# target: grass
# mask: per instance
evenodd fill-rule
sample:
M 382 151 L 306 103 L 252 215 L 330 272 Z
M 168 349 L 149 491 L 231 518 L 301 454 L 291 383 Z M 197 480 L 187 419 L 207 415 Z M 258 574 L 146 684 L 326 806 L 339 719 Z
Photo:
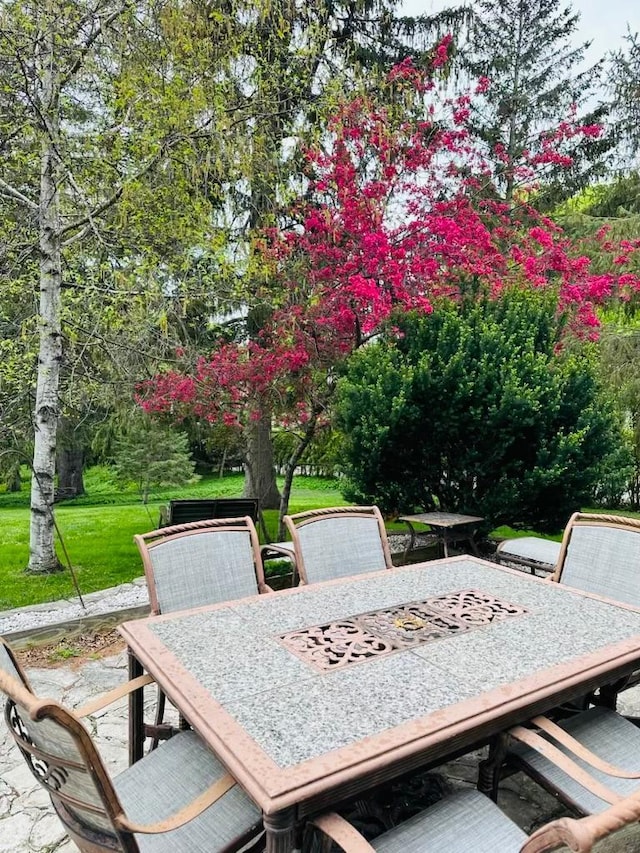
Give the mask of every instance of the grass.
M 171 498 L 240 497 L 244 480 L 240 473 L 222 477 L 203 477 L 196 483 L 182 489 L 168 489 L 154 494 L 154 500 L 146 506 L 142 505 L 134 489 L 126 490 L 113 484 L 107 469 L 96 467 L 88 471 L 85 480 L 88 495 L 56 506 L 56 518 L 72 565 L 77 575 L 81 591 L 85 594 L 127 582 L 141 574 L 140 558 L 133 542 L 133 535 L 157 528 L 160 506 Z M 28 557 L 29 527 L 29 493 L 26 485 L 21 493 L 0 495 L 0 610 L 72 597 L 76 595 L 69 570 L 52 575 L 34 576 L 25 573 Z M 318 507 L 346 505 L 335 480 L 299 476 L 295 481 L 289 508 L 292 513 Z M 500 539 L 539 534 L 535 531 L 517 531 L 505 526 L 494 530 L 491 535 Z M 264 516 L 271 541 L 277 538 L 277 510 L 266 510 Z M 406 531 L 406 525 L 393 523 L 388 529 Z M 57 546 L 62 563 L 67 564 L 62 548 Z M 640 517 L 640 513 L 621 511 L 618 513 Z M 560 541 L 561 533 L 547 538 Z
M 157 528 L 160 506 L 171 498 L 192 497 L 239 497 L 243 487 L 243 476 L 239 474 L 223 477 L 204 477 L 189 487 L 158 492 L 147 506 L 142 505 L 134 491 L 122 491 L 105 476 L 104 468 L 88 471 L 85 483 L 88 495 L 56 506 L 56 520 L 81 589 L 84 594 L 130 581 L 141 574 L 141 562 L 133 540 L 133 535 Z M 26 485 L 22 492 L 15 494 L 0 494 L 0 610 L 72 597 L 76 595 L 69 570 L 44 576 L 27 575 L 24 570 L 28 560 L 29 527 L 28 490 Z M 300 477 L 295 484 L 290 505 L 291 513 L 317 507 L 346 504 L 334 480 Z M 278 512 L 274 510 L 263 513 L 270 537 L 276 538 Z M 63 551 L 58 542 L 58 553 L 63 564 L 67 564 Z

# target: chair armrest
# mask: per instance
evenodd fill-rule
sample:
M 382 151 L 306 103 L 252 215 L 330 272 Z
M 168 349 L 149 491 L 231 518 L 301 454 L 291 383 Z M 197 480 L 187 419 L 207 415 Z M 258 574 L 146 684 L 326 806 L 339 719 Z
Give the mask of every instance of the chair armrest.
M 640 819 L 640 793 L 635 793 L 595 815 L 589 815 L 580 819 L 562 818 L 544 826 L 531 835 L 522 847 L 520 853 L 543 853 L 543 851 L 553 850 L 560 846 L 566 846 L 576 853 L 588 853 L 597 841 Z
M 150 674 L 145 674 L 122 684 L 110 691 L 74 710 L 75 715 L 79 717 L 84 717 L 96 712 L 134 691 L 154 682 L 154 678 Z
M 125 815 L 120 815 L 115 818 L 118 827 L 128 832 L 144 834 L 158 834 L 172 831 L 184 825 L 197 817 L 217 801 L 233 787 L 237 784 L 235 779 L 229 774 L 225 774 L 222 778 L 216 781 L 204 792 L 170 817 L 152 824 L 139 824 L 129 820 Z
M 588 853 L 596 839 L 580 825 L 580 820 L 569 818 L 561 818 L 542 827 L 531 835 L 521 848 L 519 853 L 542 853 L 558 849 L 560 847 L 567 847 L 575 853 Z
M 548 741 L 533 731 L 517 725 L 507 733 L 511 738 L 524 744 L 530 748 L 538 752 L 590 792 L 601 799 L 610 804 L 618 803 L 623 799 L 620 795 L 613 791 L 597 780 L 564 753 Z
M 340 846 L 345 853 L 375 853 L 375 849 L 369 843 L 349 822 L 336 813 L 326 813 L 315 818 L 309 822 L 311 826 L 314 826 Z
M 547 733 L 555 740 L 594 768 L 614 777 L 633 779 L 640 779 L 640 772 L 632 772 L 609 763 L 587 748 L 558 725 L 546 717 L 536 717 L 531 722 L 536 726 Z

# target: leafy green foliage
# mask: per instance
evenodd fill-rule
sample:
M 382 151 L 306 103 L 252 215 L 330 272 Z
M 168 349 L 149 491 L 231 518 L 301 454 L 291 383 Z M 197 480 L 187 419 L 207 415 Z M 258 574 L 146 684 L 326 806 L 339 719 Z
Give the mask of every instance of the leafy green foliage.
M 640 321 L 637 315 L 626 315 L 621 310 L 608 312 L 606 323 L 599 347 L 600 361 L 599 366 L 603 379 L 611 390 L 618 410 L 625 425 L 625 430 L 632 453 L 633 469 L 627 481 L 625 498 L 633 509 L 640 507 Z M 611 496 L 605 493 L 602 497 L 602 503 L 609 502 Z
M 398 320 L 399 331 L 356 353 L 338 387 L 337 419 L 344 435 L 343 454 L 350 487 L 345 495 L 351 499 L 378 503 L 386 512 L 409 511 L 419 506 L 483 515 L 491 527 L 503 523 L 552 531 L 563 527 L 570 513 L 589 501 L 601 476 L 604 460 L 622 446 L 619 425 L 596 382 L 590 350 L 576 348 L 557 354 L 559 327 L 550 295 L 509 291 L 499 300 L 461 306 L 441 304 L 430 318 L 408 316 Z
M 629 30 L 625 37 L 626 45 L 620 50 L 615 52 L 611 58 L 609 69 L 609 84 L 612 91 L 617 122 L 617 130 L 620 137 L 624 166 L 632 158 L 636 158 L 640 151 L 640 105 L 638 97 L 638 88 L 640 84 L 640 33 Z

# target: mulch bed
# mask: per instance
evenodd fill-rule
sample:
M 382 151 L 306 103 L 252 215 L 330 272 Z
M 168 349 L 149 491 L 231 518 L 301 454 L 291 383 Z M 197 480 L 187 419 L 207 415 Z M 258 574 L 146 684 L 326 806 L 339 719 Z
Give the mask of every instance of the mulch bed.
M 23 666 L 40 668 L 69 666 L 74 670 L 90 660 L 96 660 L 119 653 L 125 648 L 125 643 L 115 629 L 104 632 L 81 634 L 70 639 L 51 644 L 16 650 L 16 655 Z

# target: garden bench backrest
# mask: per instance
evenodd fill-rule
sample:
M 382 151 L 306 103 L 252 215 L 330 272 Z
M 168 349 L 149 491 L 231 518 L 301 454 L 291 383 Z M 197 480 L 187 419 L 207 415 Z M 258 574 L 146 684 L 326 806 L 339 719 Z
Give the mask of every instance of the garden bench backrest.
M 285 517 L 285 523 L 291 535 L 301 582 L 310 583 L 345 577 L 392 567 L 391 555 L 383 519 L 377 507 L 337 507 L 308 511 Z
M 571 517 L 565 530 L 558 562 L 551 579 L 578 589 L 635 606 L 640 606 L 640 519 L 602 514 L 590 514 L 577 512 Z
M 257 498 L 218 498 L 216 499 L 181 499 L 171 500 L 168 505 L 161 512 L 161 520 L 159 526 L 167 526 L 217 518 L 235 518 L 249 516 L 255 524 L 259 518 L 259 502 Z
M 163 613 L 218 603 L 270 591 L 265 582 L 257 532 L 252 520 L 249 516 L 242 518 L 208 520 L 167 527 L 134 537 L 142 558 L 149 591 L 152 614 Z

